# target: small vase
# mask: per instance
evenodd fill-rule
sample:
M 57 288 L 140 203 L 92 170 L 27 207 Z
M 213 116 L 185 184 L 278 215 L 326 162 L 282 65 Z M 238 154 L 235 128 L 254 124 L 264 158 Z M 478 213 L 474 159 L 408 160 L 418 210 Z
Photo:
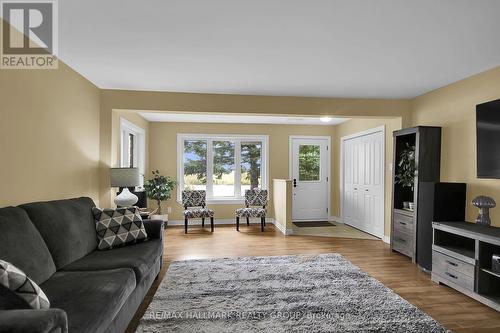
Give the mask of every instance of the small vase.
M 117 206 L 120 207 L 127 207 L 132 206 L 137 203 L 138 199 L 137 195 L 133 194 L 127 187 L 124 187 L 119 195 L 115 197 L 114 201 Z

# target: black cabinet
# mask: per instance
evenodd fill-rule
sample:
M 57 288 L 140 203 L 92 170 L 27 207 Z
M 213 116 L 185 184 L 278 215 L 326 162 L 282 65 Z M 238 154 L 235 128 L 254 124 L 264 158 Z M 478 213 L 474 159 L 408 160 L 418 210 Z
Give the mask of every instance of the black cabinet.
M 466 191 L 466 183 L 420 182 L 417 201 L 418 203 L 416 230 L 416 261 L 419 266 L 425 270 L 432 271 L 432 222 L 440 222 L 465 221 Z
M 420 184 L 423 182 L 439 182 L 440 178 L 441 134 L 441 127 L 419 126 L 418 127 L 403 129 L 393 133 L 394 144 L 392 176 L 393 178 L 392 201 L 391 243 L 391 249 L 399 252 L 411 258 L 414 263 L 416 261 L 417 235 L 418 227 L 417 222 L 417 218 L 419 211 L 419 198 Z M 404 174 L 404 164 L 401 163 L 402 156 L 408 155 L 408 151 L 413 149 L 413 157 L 414 173 L 412 177 L 405 177 L 405 181 L 401 183 L 401 175 Z

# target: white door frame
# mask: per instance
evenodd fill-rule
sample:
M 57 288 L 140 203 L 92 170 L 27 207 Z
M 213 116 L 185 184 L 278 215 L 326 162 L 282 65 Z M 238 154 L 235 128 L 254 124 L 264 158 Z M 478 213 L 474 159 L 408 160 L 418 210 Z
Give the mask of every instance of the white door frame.
M 327 176 L 328 174 L 327 189 L 328 213 L 327 220 L 330 221 L 331 211 L 331 184 L 332 180 L 331 169 L 331 136 L 316 136 L 294 135 L 290 135 L 289 138 L 289 179 L 293 179 L 293 160 L 292 143 L 293 139 L 308 139 L 327 140 Z M 292 203 L 293 205 L 293 198 Z
M 345 136 L 341 137 L 340 142 L 340 197 L 340 217 L 343 223 L 344 221 L 344 175 L 345 177 L 344 168 L 344 142 L 347 140 L 380 132 L 382 132 L 383 138 L 383 143 L 381 151 L 383 164 L 382 173 L 382 191 L 383 193 L 381 203 L 382 201 L 382 209 L 383 215 L 382 224 L 382 235 L 375 235 L 383 240 L 385 233 L 385 184 L 386 162 L 385 150 L 386 148 L 385 125 L 381 126 L 377 127 Z

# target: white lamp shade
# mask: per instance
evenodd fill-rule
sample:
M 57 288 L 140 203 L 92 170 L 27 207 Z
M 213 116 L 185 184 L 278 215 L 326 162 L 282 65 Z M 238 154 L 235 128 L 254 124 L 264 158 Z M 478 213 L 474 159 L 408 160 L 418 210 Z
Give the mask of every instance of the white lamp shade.
M 134 187 L 140 185 L 140 176 L 138 168 L 110 168 L 110 179 L 111 187 Z

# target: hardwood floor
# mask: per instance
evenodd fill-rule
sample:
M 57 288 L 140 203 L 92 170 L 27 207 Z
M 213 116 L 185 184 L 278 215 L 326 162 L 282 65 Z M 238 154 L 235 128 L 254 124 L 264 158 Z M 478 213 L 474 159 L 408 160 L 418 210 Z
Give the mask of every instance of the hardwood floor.
M 431 282 L 430 276 L 422 272 L 404 256 L 391 252 L 388 245 L 378 240 L 369 240 L 306 236 L 284 236 L 272 225 L 267 224 L 264 234 L 260 232 L 260 228 L 256 225 L 240 227 L 240 232 L 236 232 L 235 227 L 217 225 L 214 234 L 210 233 L 207 227 L 203 231 L 200 226 L 191 226 L 186 236 L 182 227 L 169 227 L 165 232 L 164 244 L 165 248 L 164 265 L 159 277 L 155 282 L 126 331 L 134 332 L 140 319 L 147 308 L 159 284 L 163 278 L 170 262 L 177 260 L 217 257 L 290 255 L 330 253 L 339 253 L 366 272 L 456 333 L 469 332 L 500 332 L 500 313 L 487 307 L 448 287 Z

